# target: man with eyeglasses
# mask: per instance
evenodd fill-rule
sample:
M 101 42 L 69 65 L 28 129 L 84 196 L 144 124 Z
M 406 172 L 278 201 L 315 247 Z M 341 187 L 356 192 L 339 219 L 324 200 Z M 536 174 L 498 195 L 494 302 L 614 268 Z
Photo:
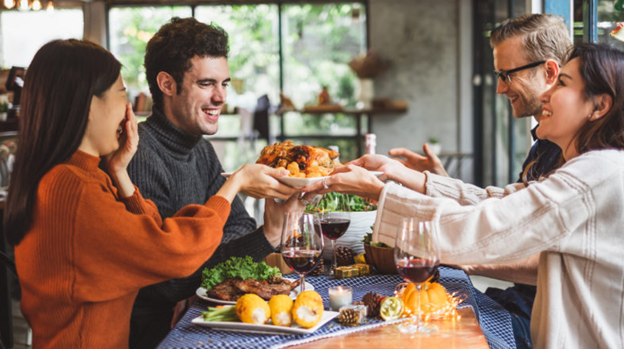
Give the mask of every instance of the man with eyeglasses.
M 539 122 L 542 111 L 542 105 L 538 97 L 557 82 L 561 62 L 572 44 L 568 29 L 560 18 L 549 14 L 529 14 L 516 19 L 508 19 L 491 32 L 490 43 L 493 49 L 495 72 L 497 79 L 497 93 L 507 96 L 511 104 L 514 117 L 519 118 L 532 116 Z M 539 254 L 522 261 L 509 265 L 481 265 L 461 266 L 469 275 L 480 275 L 515 282 L 515 286 L 504 290 L 489 288 L 485 293 L 498 302 L 511 313 L 517 348 L 531 348 L 530 335 L 530 319 L 535 293 L 535 285 L 537 281 L 537 266 L 539 262 Z M 561 149 L 550 141 L 537 139 L 535 131 L 539 125 L 531 131 L 535 141 L 524 163 L 518 182 L 526 182 L 536 180 L 552 171 L 561 159 Z M 422 147 L 426 156 L 421 156 L 403 148 L 396 148 L 389 151 L 390 156 L 403 156 L 406 160 L 401 160 L 406 166 L 419 171 L 428 170 L 433 173 L 447 175 L 439 158 L 431 153 L 426 144 Z

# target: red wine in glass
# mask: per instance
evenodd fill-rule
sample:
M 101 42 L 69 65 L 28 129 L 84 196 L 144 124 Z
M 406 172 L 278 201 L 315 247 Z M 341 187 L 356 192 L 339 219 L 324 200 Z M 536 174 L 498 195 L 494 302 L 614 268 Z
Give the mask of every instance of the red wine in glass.
M 350 224 L 350 220 L 343 218 L 326 218 L 321 220 L 321 225 L 322 231 L 324 236 L 331 240 L 335 240 L 339 238 L 344 235 L 348 228 Z
M 397 269 L 400 276 L 407 281 L 411 282 L 415 284 L 419 284 L 425 282 L 435 274 L 438 268 L 438 263 L 429 260 L 418 258 L 410 258 L 397 261 Z
M 320 251 L 310 250 L 288 250 L 286 251 L 282 251 L 282 255 L 286 263 L 291 269 L 295 271 L 299 274 L 306 274 L 313 270 L 318 264 L 321 255 Z

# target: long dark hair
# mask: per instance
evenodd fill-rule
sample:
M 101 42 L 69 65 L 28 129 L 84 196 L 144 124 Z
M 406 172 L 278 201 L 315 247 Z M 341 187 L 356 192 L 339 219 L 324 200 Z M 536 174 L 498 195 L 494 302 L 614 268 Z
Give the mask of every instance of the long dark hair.
M 16 245 L 21 241 L 30 227 L 38 185 L 42 177 L 55 166 L 68 160 L 78 149 L 86 130 L 91 101 L 93 96 L 103 97 L 105 91 L 109 89 L 120 75 L 121 64 L 112 54 L 96 44 L 80 40 L 70 39 L 52 41 L 41 47 L 34 57 L 26 73 L 22 96 L 16 157 L 10 183 L 4 219 L 4 227 L 9 243 Z
M 580 43 L 570 48 L 564 60 L 564 64 L 575 58 L 579 58 L 579 71 L 585 85 L 583 93 L 585 98 L 590 99 L 597 95 L 605 94 L 611 97 L 613 103 L 609 111 L 602 118 L 585 123 L 577 132 L 574 138 L 576 144 L 569 145 L 577 147 L 579 155 L 592 150 L 609 149 L 624 149 L 624 52 L 604 44 L 588 43 Z M 524 184 L 528 185 L 528 175 L 535 161 L 528 165 L 523 173 L 522 179 Z M 565 160 L 561 157 L 557 167 L 543 176 L 546 177 L 564 164 Z
M 586 123 L 579 129 L 576 139 L 576 146 L 579 154 L 594 150 L 613 148 L 618 149 L 624 149 L 624 52 L 604 44 L 585 43 L 574 46 L 567 57 L 566 62 L 578 57 L 580 74 L 585 84 L 584 92 L 587 98 L 592 98 L 597 95 L 605 94 L 610 96 L 613 103 L 611 108 L 603 117 Z

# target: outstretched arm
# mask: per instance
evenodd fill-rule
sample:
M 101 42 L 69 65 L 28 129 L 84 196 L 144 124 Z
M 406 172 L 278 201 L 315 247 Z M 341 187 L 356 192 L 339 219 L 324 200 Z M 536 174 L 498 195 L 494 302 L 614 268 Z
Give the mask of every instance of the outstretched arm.
M 429 149 L 429 146 L 426 142 L 423 146 L 423 150 L 424 156 L 417 154 L 405 148 L 393 148 L 388 152 L 390 156 L 397 157 L 402 157 L 406 159 L 395 159 L 407 167 L 420 172 L 428 171 L 432 173 L 445 176 L 449 176 L 445 170 L 440 159 Z
M 537 273 L 540 254 L 536 254 L 517 262 L 505 264 L 464 265 L 458 266 L 453 266 L 465 271 L 468 275 L 476 275 L 488 277 L 501 280 L 532 285 L 537 285 Z

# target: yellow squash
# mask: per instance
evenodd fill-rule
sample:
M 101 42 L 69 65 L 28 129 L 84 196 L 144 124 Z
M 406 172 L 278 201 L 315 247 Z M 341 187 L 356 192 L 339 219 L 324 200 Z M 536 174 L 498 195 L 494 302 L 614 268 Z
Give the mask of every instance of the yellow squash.
M 287 295 L 276 295 L 270 298 L 268 305 L 270 309 L 271 315 L 271 319 L 273 324 L 279 326 L 290 326 L 292 322 L 292 316 L 293 300 Z
M 267 322 L 271 315 L 269 304 L 260 297 L 258 295 L 249 293 L 244 295 L 238 299 L 235 306 L 236 314 L 242 322 L 252 324 L 263 324 Z
M 310 328 L 315 326 L 321 319 L 323 314 L 324 308 L 323 302 L 321 297 L 316 291 L 304 291 L 298 295 L 294 303 L 292 311 L 293 317 L 296 323 L 304 328 Z

